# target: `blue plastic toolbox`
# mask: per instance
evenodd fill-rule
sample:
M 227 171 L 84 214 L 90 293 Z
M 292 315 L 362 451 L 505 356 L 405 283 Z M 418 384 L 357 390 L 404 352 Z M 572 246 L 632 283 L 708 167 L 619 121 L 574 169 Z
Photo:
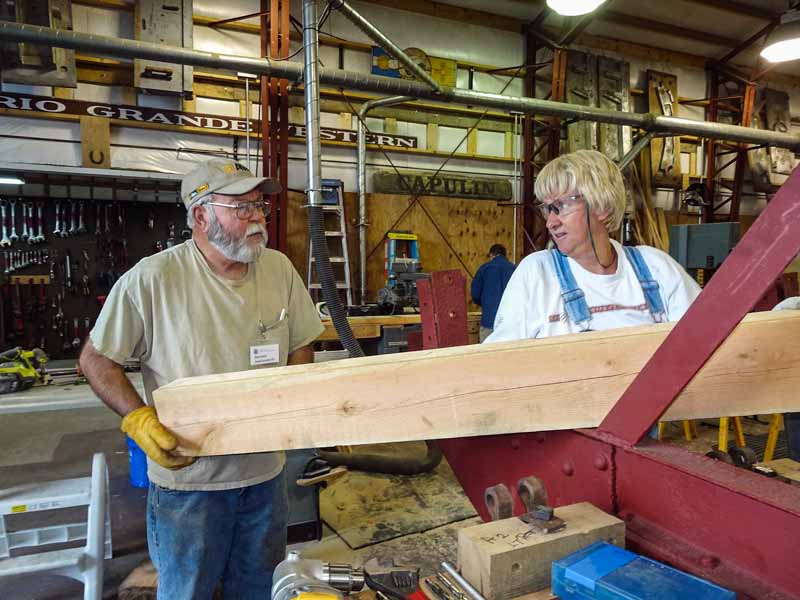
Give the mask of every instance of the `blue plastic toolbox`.
M 605 542 L 600 541 L 552 563 L 552 593 L 563 600 L 736 600 L 736 594 L 712 583 Z

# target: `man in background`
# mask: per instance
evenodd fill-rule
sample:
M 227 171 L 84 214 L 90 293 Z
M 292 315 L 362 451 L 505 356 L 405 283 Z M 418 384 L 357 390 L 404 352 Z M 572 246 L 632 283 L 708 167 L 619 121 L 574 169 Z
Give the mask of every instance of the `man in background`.
M 500 244 L 493 244 L 489 250 L 489 261 L 480 266 L 471 284 L 471 295 L 474 303 L 482 307 L 479 335 L 479 340 L 481 344 L 493 331 L 495 317 L 504 291 L 516 266 L 506 258 L 506 248 Z

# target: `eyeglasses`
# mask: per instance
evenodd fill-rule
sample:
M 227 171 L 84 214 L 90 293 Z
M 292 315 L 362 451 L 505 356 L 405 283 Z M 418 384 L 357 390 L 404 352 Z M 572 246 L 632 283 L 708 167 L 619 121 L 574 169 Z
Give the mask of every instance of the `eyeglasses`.
M 233 209 L 237 218 L 241 220 L 245 220 L 250 219 L 257 210 L 260 210 L 266 218 L 270 213 L 270 205 L 269 201 L 261 200 L 255 200 L 257 201 L 252 201 L 233 204 L 214 202 L 206 202 L 203 204 L 228 208 Z
M 546 221 L 551 213 L 563 218 L 574 212 L 585 204 L 585 197 L 582 195 L 572 195 L 557 199 L 549 203 L 540 202 L 535 205 L 539 210 Z

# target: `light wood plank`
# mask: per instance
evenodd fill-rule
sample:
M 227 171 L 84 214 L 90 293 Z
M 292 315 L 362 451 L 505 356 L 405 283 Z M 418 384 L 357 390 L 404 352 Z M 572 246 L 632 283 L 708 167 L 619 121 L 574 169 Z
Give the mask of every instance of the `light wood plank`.
M 155 391 L 154 397 L 161 421 L 179 436 L 182 453 L 206 455 L 500 434 L 597 426 L 671 330 L 672 323 L 489 345 L 461 347 L 201 377 L 178 380 Z M 663 421 L 800 411 L 800 399 L 796 392 L 800 379 L 800 314 L 790 312 L 749 314 L 706 364 L 663 417 Z

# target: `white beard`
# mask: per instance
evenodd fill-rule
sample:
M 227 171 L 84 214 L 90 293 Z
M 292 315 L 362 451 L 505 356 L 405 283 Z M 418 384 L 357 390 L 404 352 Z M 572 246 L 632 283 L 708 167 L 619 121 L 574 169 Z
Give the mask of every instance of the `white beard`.
M 243 237 L 236 238 L 222 228 L 214 213 L 210 210 L 210 226 L 207 236 L 210 243 L 228 260 L 244 263 L 251 263 L 257 261 L 267 243 L 268 235 L 266 228 L 258 223 L 250 223 Z M 248 237 L 253 234 L 260 234 L 262 238 L 262 243 L 255 246 L 248 242 Z

